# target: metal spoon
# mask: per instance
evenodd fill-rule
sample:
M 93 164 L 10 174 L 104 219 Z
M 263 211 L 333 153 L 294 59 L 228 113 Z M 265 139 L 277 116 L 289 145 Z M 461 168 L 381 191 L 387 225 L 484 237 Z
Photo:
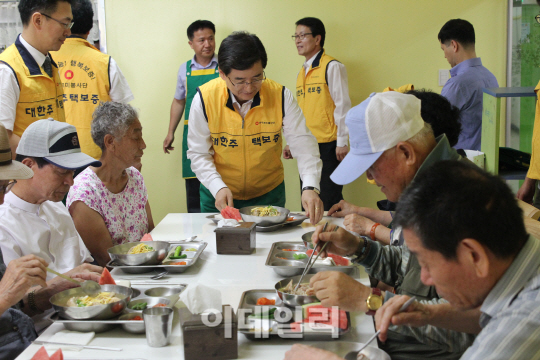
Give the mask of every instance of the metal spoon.
M 67 276 L 63 274 L 57 272 L 47 267 L 46 270 L 64 279 L 74 283 L 80 286 L 86 294 L 91 295 L 96 295 L 100 293 L 101 291 L 101 287 L 97 282 L 90 280 L 86 280 L 83 282 L 78 281 Z
M 345 357 L 346 360 L 356 360 L 359 353 L 363 350 L 380 334 L 381 330 L 379 330 L 358 350 L 352 351 L 348 353 Z M 398 313 L 400 313 L 408 309 L 409 306 L 416 300 L 416 296 L 413 296 L 403 304 L 401 308 L 399 309 Z
M 150 277 L 149 279 L 155 280 L 163 278 L 164 276 L 168 274 L 169 271 L 167 270 L 166 270 L 162 271 L 163 272 L 157 274 Z

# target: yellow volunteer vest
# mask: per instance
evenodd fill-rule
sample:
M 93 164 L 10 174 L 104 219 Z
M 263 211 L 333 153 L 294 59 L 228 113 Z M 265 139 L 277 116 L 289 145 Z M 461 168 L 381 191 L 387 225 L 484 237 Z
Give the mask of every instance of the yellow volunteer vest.
M 243 119 L 235 110 L 225 82 L 220 77 L 198 87 L 203 101 L 203 107 L 210 131 L 214 154 L 214 161 L 217 171 L 232 192 L 234 200 L 248 200 L 266 194 L 283 182 L 284 178 L 283 166 L 281 161 L 282 143 L 282 123 L 284 112 L 283 95 L 284 87 L 270 79 L 265 80 L 260 90 L 254 98 L 251 108 Z
M 335 123 L 334 115 L 335 105 L 330 94 L 327 81 L 327 66 L 332 61 L 338 61 L 333 58 L 325 54 L 324 50 L 317 55 L 308 71 L 307 76 L 303 65 L 300 70 L 297 78 L 296 91 L 296 97 L 306 119 L 306 124 L 310 130 L 317 139 L 318 143 L 325 143 L 337 140 L 337 126 Z
M 66 117 L 66 121 L 76 127 L 81 147 L 81 151 L 96 159 L 101 158 L 101 150 L 94 142 L 91 136 L 91 129 L 92 115 L 96 107 L 102 102 L 110 101 L 110 87 L 109 70 L 110 56 L 102 53 L 82 37 L 68 37 L 59 51 L 53 53 L 58 65 L 64 93 L 64 105 Z
M 63 93 L 58 73 L 58 67 L 53 60 L 52 65 L 53 78 L 49 77 L 41 67 L 34 59 L 17 37 L 15 43 L 8 47 L 0 56 L 0 61 L 8 65 L 15 74 L 20 90 L 19 100 L 16 106 L 16 112 L 13 133 L 20 136 L 29 125 L 38 120 L 51 117 L 58 121 L 65 122 L 65 118 L 63 106 Z

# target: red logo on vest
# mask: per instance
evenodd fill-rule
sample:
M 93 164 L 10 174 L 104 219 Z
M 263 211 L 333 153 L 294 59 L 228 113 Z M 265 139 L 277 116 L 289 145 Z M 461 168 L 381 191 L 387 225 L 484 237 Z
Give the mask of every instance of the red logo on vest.
M 64 77 L 69 80 L 73 78 L 74 76 L 74 75 L 73 71 L 69 70 L 68 70 L 64 73 Z
M 255 125 L 259 125 L 259 122 L 256 122 Z

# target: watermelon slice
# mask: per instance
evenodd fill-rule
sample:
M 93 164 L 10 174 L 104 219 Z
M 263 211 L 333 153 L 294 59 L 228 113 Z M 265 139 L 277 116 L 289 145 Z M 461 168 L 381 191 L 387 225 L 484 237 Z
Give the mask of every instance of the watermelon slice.
M 46 350 L 44 346 L 42 346 L 34 355 L 31 360 L 48 360 L 50 359 Z
M 50 360 L 63 360 L 63 354 L 61 349 L 58 349 L 50 358 Z
M 227 206 L 225 208 L 221 210 L 221 215 L 222 215 L 224 219 L 234 219 L 238 221 L 241 221 L 242 219 L 239 210 L 233 207 Z
M 148 233 L 146 234 L 142 237 L 140 241 L 153 241 L 153 240 L 152 236 Z
M 350 262 L 350 260 L 335 254 L 327 254 L 327 257 L 331 257 L 334 261 L 337 266 L 347 266 L 351 265 Z M 311 255 L 313 251 L 314 250 L 310 249 L 306 251 L 306 253 L 308 256 L 312 256 Z M 316 256 L 318 252 L 316 250 L 315 255 Z
M 107 284 L 112 285 L 116 285 L 116 284 L 110 273 L 107 269 L 108 268 L 104 268 L 104 269 L 101 276 L 99 281 L 99 285 L 105 285 Z
M 303 307 L 304 318 L 304 322 L 308 322 L 313 323 L 330 325 L 345 330 L 348 326 L 348 322 L 347 317 L 345 311 L 333 308 L 326 308 L 319 304 L 309 305 L 309 304 L 305 307 Z

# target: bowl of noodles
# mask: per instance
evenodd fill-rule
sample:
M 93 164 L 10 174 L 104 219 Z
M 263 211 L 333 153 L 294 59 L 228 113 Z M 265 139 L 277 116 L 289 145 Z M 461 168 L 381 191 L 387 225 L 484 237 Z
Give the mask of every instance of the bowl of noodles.
M 131 299 L 132 293 L 132 289 L 127 287 L 116 285 L 101 285 L 102 291 L 94 296 L 90 296 L 85 293 L 81 287 L 69 289 L 58 293 L 51 297 L 50 301 L 55 311 L 58 312 L 59 316 L 65 319 L 80 320 L 102 320 L 109 319 L 122 313 Z
M 276 283 L 275 289 L 279 297 L 285 305 L 292 307 L 297 306 L 301 306 L 307 304 L 314 303 L 319 301 L 315 295 L 313 290 L 309 285 L 310 279 L 316 274 L 308 274 L 303 277 L 302 282 L 295 292 L 294 289 L 301 277 L 301 275 L 296 276 L 282 280 Z
M 142 242 L 135 242 L 118 245 L 108 249 L 111 260 L 115 261 L 120 265 L 134 266 L 141 265 L 155 265 L 160 263 L 166 257 L 168 249 L 170 245 L 168 242 L 158 241 L 146 241 Z
M 244 222 L 253 222 L 260 226 L 269 226 L 285 222 L 288 216 L 290 211 L 288 209 L 281 207 L 269 205 L 259 205 L 255 206 L 250 206 L 239 209 L 240 214 Z

